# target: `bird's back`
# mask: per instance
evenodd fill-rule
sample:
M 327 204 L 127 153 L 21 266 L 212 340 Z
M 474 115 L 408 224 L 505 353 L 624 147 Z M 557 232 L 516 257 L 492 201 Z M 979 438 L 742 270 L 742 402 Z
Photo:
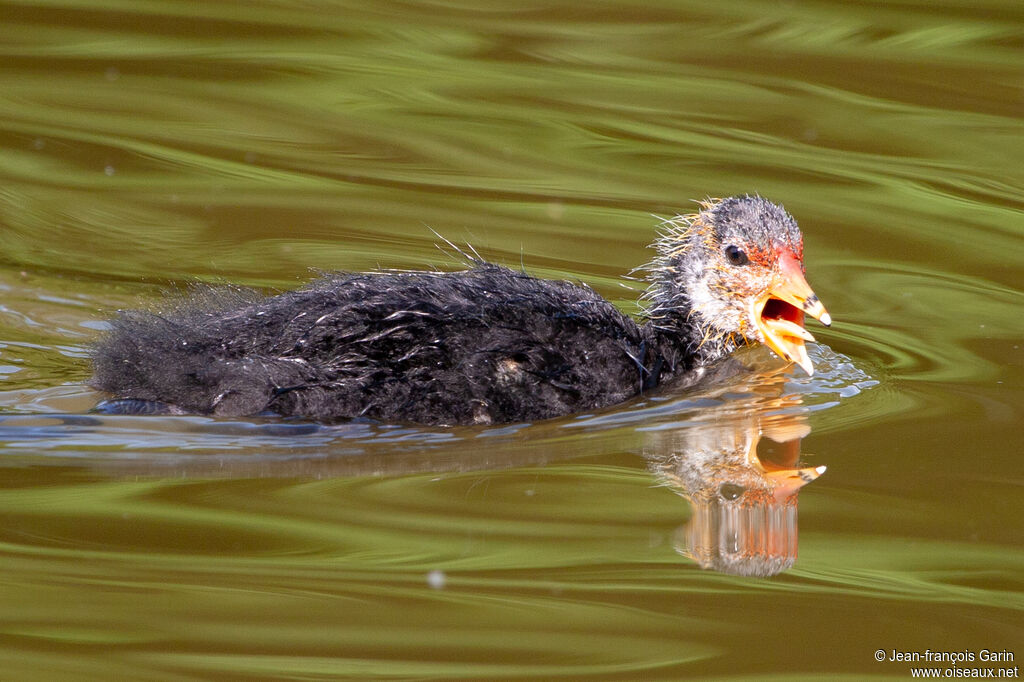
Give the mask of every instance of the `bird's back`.
M 642 366 L 651 353 L 649 333 L 589 288 L 562 281 L 542 280 L 498 266 L 481 263 L 469 270 L 453 273 L 381 273 L 328 275 L 304 288 L 267 299 L 236 289 L 206 291 L 162 313 L 123 313 L 95 350 L 93 386 L 123 399 L 165 403 L 182 411 L 237 416 L 266 412 L 323 419 L 363 416 L 387 420 L 442 424 L 524 421 L 551 417 L 618 403 L 639 392 L 646 378 Z

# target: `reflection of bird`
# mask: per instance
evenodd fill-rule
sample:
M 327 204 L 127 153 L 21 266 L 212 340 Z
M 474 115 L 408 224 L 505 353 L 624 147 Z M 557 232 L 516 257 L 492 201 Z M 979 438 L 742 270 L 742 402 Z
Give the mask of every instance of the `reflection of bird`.
M 195 412 L 231 416 L 270 413 L 324 419 L 357 416 L 435 424 L 508 422 L 541 419 L 613 404 L 670 379 L 700 374 L 700 367 L 722 357 L 744 342 L 762 342 L 809 372 L 813 370 L 803 342 L 812 338 L 802 327 L 805 311 L 828 325 L 831 319 L 803 277 L 801 234 L 793 218 L 780 207 L 756 196 L 705 202 L 699 214 L 666 220 L 649 276 L 647 321 L 640 326 L 586 286 L 541 279 L 474 259 L 472 269 L 460 272 L 388 272 L 328 275 L 302 289 L 267 298 L 239 289 L 206 290 L 162 313 L 124 312 L 95 350 L 92 385 L 119 398 L 106 405 L 113 412 Z
M 765 577 L 791 568 L 797 556 L 797 495 L 799 488 L 821 475 L 826 467 L 799 468 L 800 441 L 810 430 L 796 415 L 779 416 L 769 421 L 762 416 L 723 416 L 708 423 L 670 431 L 650 432 L 651 441 L 645 451 L 649 467 L 667 485 L 690 501 L 692 518 L 679 532 L 679 550 L 703 567 L 730 574 Z M 758 452 L 766 449 L 762 434 L 782 445 L 776 453 Z

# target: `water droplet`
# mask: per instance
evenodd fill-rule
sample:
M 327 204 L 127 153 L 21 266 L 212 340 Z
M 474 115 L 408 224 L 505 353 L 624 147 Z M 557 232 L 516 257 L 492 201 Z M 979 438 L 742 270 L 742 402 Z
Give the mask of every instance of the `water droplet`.
M 446 584 L 446 575 L 444 571 L 434 569 L 427 574 L 427 584 L 434 589 L 443 589 Z

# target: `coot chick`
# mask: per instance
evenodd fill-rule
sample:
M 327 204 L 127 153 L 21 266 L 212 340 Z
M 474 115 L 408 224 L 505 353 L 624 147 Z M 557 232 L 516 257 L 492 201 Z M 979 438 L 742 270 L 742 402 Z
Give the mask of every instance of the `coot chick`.
M 616 404 L 665 382 L 698 376 L 703 368 L 745 343 L 760 342 L 809 373 L 814 372 L 803 343 L 814 338 L 802 328 L 805 311 L 828 326 L 830 317 L 803 277 L 802 236 L 794 219 L 782 207 L 754 195 L 703 202 L 699 213 L 665 220 L 650 264 L 641 325 L 584 285 L 551 281 L 474 259 L 470 269 L 458 272 L 389 272 L 329 274 L 301 289 L 268 298 L 237 288 L 203 289 L 161 312 L 123 311 L 93 351 L 94 375 L 90 385 L 115 397 L 103 405 L 108 413 L 190 413 L 236 416 L 267 414 L 325 420 L 363 416 L 380 420 L 436 424 L 486 424 L 538 420 Z

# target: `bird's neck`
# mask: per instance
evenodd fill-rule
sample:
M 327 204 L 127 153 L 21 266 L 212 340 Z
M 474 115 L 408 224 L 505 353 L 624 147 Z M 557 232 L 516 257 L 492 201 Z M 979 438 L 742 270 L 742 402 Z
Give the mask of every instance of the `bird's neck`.
M 737 346 L 738 338 L 723 333 L 711 325 L 707 317 L 697 310 L 690 293 L 707 288 L 702 285 L 703 268 L 695 251 L 701 248 L 702 241 L 696 220 L 680 222 L 669 221 L 670 232 L 654 244 L 658 254 L 646 268 L 650 285 L 641 298 L 648 333 L 653 340 L 652 344 L 668 364 L 677 367 L 676 374 L 695 367 L 712 363 L 730 354 Z
M 680 364 L 688 368 L 712 363 L 731 353 L 737 347 L 729 337 L 722 337 L 711 332 L 705 327 L 701 325 L 697 315 L 690 315 L 688 309 L 664 314 L 655 319 L 649 319 L 645 325 L 654 339 L 654 345 L 666 359 L 678 358 L 673 364 Z
M 663 281 L 648 291 L 645 315 L 646 319 L 645 328 L 653 341 L 652 345 L 666 361 L 668 365 L 676 368 L 675 373 L 686 371 L 697 366 L 709 364 L 726 356 L 736 349 L 736 339 L 731 336 L 724 336 L 713 329 L 699 313 L 695 312 L 684 288 L 672 281 Z

